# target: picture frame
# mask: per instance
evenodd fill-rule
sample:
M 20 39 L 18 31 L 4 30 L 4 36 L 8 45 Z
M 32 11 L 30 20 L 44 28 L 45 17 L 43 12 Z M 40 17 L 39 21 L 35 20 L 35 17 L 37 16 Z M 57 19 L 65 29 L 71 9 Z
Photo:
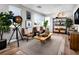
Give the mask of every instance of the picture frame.
M 26 21 L 26 28 L 31 28 L 32 26 L 32 22 L 30 21 Z
M 26 12 L 26 19 L 31 20 L 31 12 L 27 11 Z

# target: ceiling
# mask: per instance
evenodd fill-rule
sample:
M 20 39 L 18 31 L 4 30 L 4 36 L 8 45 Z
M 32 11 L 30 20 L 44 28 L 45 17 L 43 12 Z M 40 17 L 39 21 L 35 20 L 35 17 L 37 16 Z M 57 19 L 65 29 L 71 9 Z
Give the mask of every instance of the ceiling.
M 64 11 L 62 12 L 67 12 L 68 13 L 73 12 L 73 11 L 76 6 L 76 4 L 24 4 L 22 5 L 30 9 L 45 15 L 50 15 L 57 12 Z M 41 6 L 41 7 L 40 8 L 40 6 Z M 38 7 L 39 7 L 39 8 L 38 9 Z

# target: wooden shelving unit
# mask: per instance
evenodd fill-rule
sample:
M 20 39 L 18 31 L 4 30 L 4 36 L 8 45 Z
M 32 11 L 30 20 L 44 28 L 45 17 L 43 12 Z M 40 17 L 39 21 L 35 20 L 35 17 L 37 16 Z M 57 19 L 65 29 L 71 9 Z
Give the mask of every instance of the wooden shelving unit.
M 55 17 L 57 18 L 53 18 L 53 32 L 56 33 L 61 33 L 65 34 L 67 31 L 67 29 L 65 25 L 66 19 L 66 17 Z

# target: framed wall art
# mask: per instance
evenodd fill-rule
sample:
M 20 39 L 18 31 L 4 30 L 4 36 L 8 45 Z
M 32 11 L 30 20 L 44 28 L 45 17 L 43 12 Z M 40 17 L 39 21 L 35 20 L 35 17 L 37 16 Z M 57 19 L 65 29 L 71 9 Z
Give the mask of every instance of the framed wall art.
M 31 28 L 32 26 L 32 22 L 30 21 L 26 21 L 26 28 Z
M 31 20 L 31 12 L 27 11 L 26 12 L 26 19 Z

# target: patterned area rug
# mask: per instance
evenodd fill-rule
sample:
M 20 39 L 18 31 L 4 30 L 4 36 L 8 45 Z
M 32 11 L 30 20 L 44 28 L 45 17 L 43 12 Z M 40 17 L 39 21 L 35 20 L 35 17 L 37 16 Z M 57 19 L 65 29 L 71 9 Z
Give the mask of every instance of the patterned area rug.
M 52 39 L 48 41 L 44 44 L 40 44 L 42 43 L 40 42 L 39 41 L 35 39 L 31 40 L 25 44 L 22 45 L 21 43 L 22 46 L 19 48 L 22 49 L 23 53 L 24 51 L 26 55 L 53 55 L 64 54 L 64 48 L 65 46 L 69 46 L 67 42 L 66 44 L 67 41 L 64 40 L 66 39 L 60 36 L 54 35 L 50 38 Z

